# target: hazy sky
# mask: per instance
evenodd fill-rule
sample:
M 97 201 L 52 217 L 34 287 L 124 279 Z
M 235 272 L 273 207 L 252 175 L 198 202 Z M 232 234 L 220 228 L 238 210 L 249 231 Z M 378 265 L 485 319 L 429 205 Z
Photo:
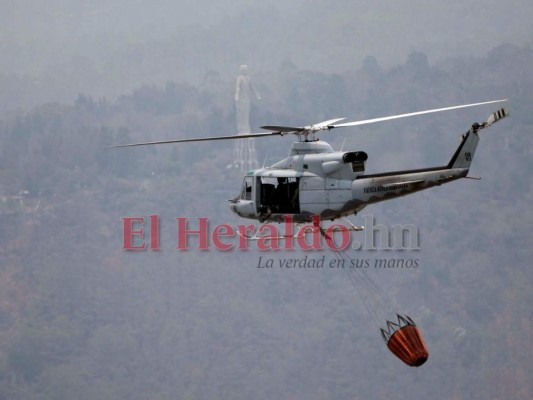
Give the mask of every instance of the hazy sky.
M 533 13 L 533 2 L 524 0 L 498 1 L 453 1 L 434 3 L 419 1 L 400 2 L 388 0 L 375 2 L 338 0 L 288 1 L 203 0 L 105 1 L 30 0 L 21 2 L 4 0 L 0 17 L 0 48 L 4 54 L 0 66 L 1 72 L 39 72 L 54 65 L 63 63 L 75 56 L 86 56 L 100 66 L 115 52 L 120 52 L 129 47 L 154 42 L 173 43 L 174 57 L 178 57 L 184 35 L 191 35 L 199 52 L 211 50 L 204 42 L 212 40 L 230 54 L 242 55 L 270 67 L 279 65 L 279 58 L 292 58 L 297 65 L 333 70 L 348 69 L 347 60 L 361 58 L 369 54 L 376 56 L 380 62 L 396 64 L 403 61 L 406 53 L 415 50 L 425 52 L 432 58 L 469 54 L 483 54 L 491 48 L 506 42 L 521 45 L 533 41 L 533 29 L 529 19 Z M 211 64 L 203 69 L 214 68 L 225 60 L 219 59 L 207 59 Z M 154 51 L 164 51 L 154 46 Z
M 434 3 L 415 1 L 400 2 L 389 0 L 375 2 L 338 0 L 288 1 L 203 0 L 105 1 L 39 0 L 15 1 L 3 0 L 0 22 L 0 90 L 11 95 L 4 102 L 23 109 L 47 101 L 72 102 L 79 93 L 113 99 L 144 84 L 164 85 L 168 81 L 200 84 L 208 73 L 216 73 L 226 82 L 233 80 L 241 64 L 248 64 L 252 74 L 275 71 L 286 61 L 292 62 L 297 68 L 330 73 L 341 73 L 360 68 L 366 56 L 374 56 L 381 66 L 389 68 L 404 63 L 410 52 L 417 51 L 426 54 L 430 63 L 437 63 L 449 57 L 483 57 L 492 49 L 506 42 L 521 46 L 533 44 L 533 28 L 529 20 L 533 12 L 533 2 L 521 0 L 504 2 L 493 0 L 453 1 Z

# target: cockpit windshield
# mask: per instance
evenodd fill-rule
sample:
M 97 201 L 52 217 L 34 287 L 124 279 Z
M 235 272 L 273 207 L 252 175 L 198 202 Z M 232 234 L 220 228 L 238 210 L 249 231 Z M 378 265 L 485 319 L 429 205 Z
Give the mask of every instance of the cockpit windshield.
M 243 183 L 243 185 L 240 197 L 243 200 L 252 200 L 252 191 L 253 177 L 245 177 Z

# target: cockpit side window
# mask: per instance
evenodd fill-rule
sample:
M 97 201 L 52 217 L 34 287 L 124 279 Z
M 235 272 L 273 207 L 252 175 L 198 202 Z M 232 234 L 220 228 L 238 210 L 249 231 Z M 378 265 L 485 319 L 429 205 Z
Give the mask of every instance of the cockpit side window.
M 244 200 L 252 200 L 252 190 L 253 178 L 251 177 L 245 177 L 243 183 L 243 185 L 240 198 Z

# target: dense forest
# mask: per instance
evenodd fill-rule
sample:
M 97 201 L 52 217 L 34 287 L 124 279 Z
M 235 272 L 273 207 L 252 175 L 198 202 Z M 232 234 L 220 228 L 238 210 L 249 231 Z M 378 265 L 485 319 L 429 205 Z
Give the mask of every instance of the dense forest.
M 109 144 L 226 134 L 235 132 L 234 83 L 213 72 L 199 84 L 170 81 L 163 85 L 143 85 L 115 99 L 97 98 L 81 93 L 72 104 L 49 103 L 5 115 L 0 122 L 0 399 L 215 399 L 272 399 L 455 398 L 527 399 L 533 396 L 530 375 L 533 359 L 531 236 L 533 95 L 533 51 L 529 46 L 501 45 L 482 56 L 448 58 L 432 65 L 423 52 L 410 52 L 403 63 L 385 68 L 372 56 L 342 73 L 315 72 L 285 61 L 275 70 L 252 75 L 263 99 L 252 106 L 253 129 L 265 124 L 304 125 L 335 117 L 362 119 L 478 101 L 507 98 L 511 117 L 483 133 L 471 174 L 482 180 L 464 180 L 363 210 L 382 224 L 416 224 L 420 235 L 420 251 L 360 251 L 354 258 L 420 259 L 418 269 L 370 269 L 367 276 L 380 287 L 391 310 L 408 314 L 419 323 L 431 353 L 428 363 L 416 370 L 405 366 L 388 352 L 365 304 L 342 271 L 327 269 L 257 269 L 259 258 L 333 257 L 330 253 L 241 251 L 177 251 L 175 217 L 208 217 L 212 223 L 243 223 L 229 211 L 227 200 L 240 191 L 242 173 L 230 168 L 234 144 L 205 143 L 111 150 Z M 456 149 L 459 135 L 497 109 L 495 105 L 328 133 L 321 137 L 335 147 L 368 152 L 368 170 L 375 172 L 445 164 Z M 122 217 L 156 215 L 161 219 L 161 251 L 129 252 L 122 250 Z M 256 144 L 260 160 L 270 164 L 287 155 L 292 138 L 259 139 Z

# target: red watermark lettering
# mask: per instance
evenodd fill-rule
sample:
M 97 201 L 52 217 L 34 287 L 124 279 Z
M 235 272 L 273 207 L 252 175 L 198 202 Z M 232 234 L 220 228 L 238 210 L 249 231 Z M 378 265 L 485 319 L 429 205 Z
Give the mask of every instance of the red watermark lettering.
M 133 251 L 141 251 L 146 250 L 146 244 L 144 240 L 144 231 L 143 227 L 145 222 L 145 217 L 122 217 L 123 225 L 123 245 L 121 249 Z M 150 222 L 150 245 L 149 250 L 160 250 L 159 235 L 159 215 L 153 215 L 149 216 Z M 133 243 L 138 242 L 138 245 Z
M 238 225 L 238 230 L 239 240 L 238 249 L 241 250 L 248 250 L 248 245 L 249 239 L 250 237 L 249 232 L 253 235 L 255 232 L 255 225 L 251 224 L 247 224 L 249 225 Z
M 294 231 L 293 218 L 291 215 L 287 215 L 283 217 L 284 221 L 285 232 L 284 233 L 284 250 L 293 250 L 294 248 L 294 244 L 293 240 L 294 236 Z
M 241 224 L 234 226 L 227 224 L 220 224 L 211 229 L 208 217 L 199 217 L 192 220 L 186 217 L 176 217 L 177 235 L 176 250 L 191 250 L 191 240 L 195 249 L 205 251 L 211 248 L 221 251 L 248 250 L 251 243 L 255 243 L 257 249 L 264 251 L 292 250 L 296 247 L 305 251 L 324 250 L 324 241 L 327 248 L 335 251 L 352 250 L 420 250 L 418 228 L 413 225 L 392 225 L 392 233 L 387 226 L 375 223 L 372 215 L 365 215 L 364 242 L 352 241 L 351 231 L 360 229 L 349 228 L 343 224 L 338 223 L 322 228 L 320 217 L 316 215 L 312 217 L 312 222 L 302 226 L 296 231 L 293 215 L 283 216 L 282 223 L 264 223 L 257 228 L 254 224 Z M 160 218 L 157 214 L 148 216 L 122 217 L 123 238 L 122 249 L 128 251 L 161 250 Z
M 320 216 L 313 216 L 313 225 L 305 225 L 301 227 L 297 234 L 297 243 L 300 249 L 308 251 L 309 250 L 321 250 L 323 249 L 321 241 L 320 222 Z M 311 233 L 311 243 L 306 242 L 307 233 Z
M 258 249 L 263 251 L 268 250 L 280 250 L 280 237 L 278 229 L 275 225 L 270 223 L 267 223 L 260 226 L 257 233 L 259 237 L 257 244 Z
M 227 224 L 221 224 L 223 225 L 218 225 L 214 228 L 212 236 L 213 243 L 216 249 L 223 251 L 227 251 L 233 249 L 235 245 L 232 243 L 225 243 L 220 239 L 223 237 L 235 237 L 235 230 L 231 225 Z
M 326 239 L 326 244 L 330 250 L 344 250 L 350 246 L 351 241 L 351 237 L 350 233 L 348 229 L 345 225 L 339 224 L 334 224 L 327 227 L 324 235 Z M 340 232 L 341 236 L 341 242 L 338 246 L 335 241 L 335 232 Z
M 181 250 L 188 250 L 188 239 L 189 235 L 198 235 L 199 241 L 197 249 L 200 250 L 204 250 L 204 251 L 209 249 L 208 234 L 208 218 L 198 218 L 199 227 L 198 230 L 188 230 L 188 223 L 189 219 L 184 217 L 176 218 L 178 227 L 177 244 L 176 249 Z

